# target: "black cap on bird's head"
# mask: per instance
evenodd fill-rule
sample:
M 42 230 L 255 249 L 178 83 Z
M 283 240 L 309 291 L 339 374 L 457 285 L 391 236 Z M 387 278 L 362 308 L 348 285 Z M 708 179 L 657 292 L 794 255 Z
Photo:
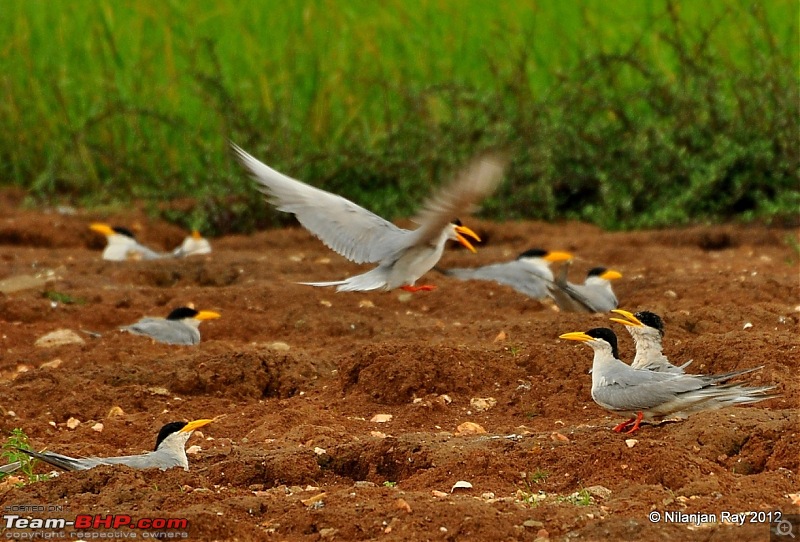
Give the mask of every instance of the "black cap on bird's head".
M 115 226 L 111 228 L 115 233 L 126 236 L 127 237 L 135 239 L 135 236 L 132 231 L 126 228 L 119 226 Z
M 612 354 L 614 358 L 619 359 L 617 338 L 614 332 L 608 328 L 594 328 L 584 332 L 572 332 L 560 335 L 559 338 L 564 339 L 591 343 L 591 341 L 602 340 L 609 344 L 612 350 Z
M 193 318 L 199 314 L 199 311 L 189 307 L 179 307 L 170 312 L 166 319 L 169 320 L 181 320 L 189 318 Z
M 187 424 L 187 422 L 180 422 L 176 421 L 165 424 L 160 430 L 157 437 L 156 444 L 154 449 L 157 450 L 163 440 L 169 436 L 179 431 L 184 428 Z
M 603 267 L 594 267 L 588 271 L 587 275 L 587 279 L 594 277 L 598 277 L 607 280 L 614 280 L 622 277 L 621 273 L 617 271 Z
M 91 230 L 106 236 L 117 235 L 122 235 L 131 239 L 135 239 L 134 233 L 128 229 L 123 227 L 117 226 L 112 227 L 106 224 L 102 223 L 94 223 L 89 226 Z
M 615 358 L 619 359 L 617 336 L 610 328 L 594 328 L 584 332 L 589 336 L 595 339 L 603 340 L 609 343 L 612 349 L 612 353 Z
M 663 320 L 656 314 L 652 312 L 648 311 L 641 311 L 635 313 L 635 317 L 644 325 L 655 329 L 659 331 L 660 335 L 663 337 L 665 332 Z
M 178 421 L 165 424 L 160 430 L 157 437 L 155 450 L 157 450 L 163 441 L 172 435 L 178 433 L 185 433 L 187 441 L 193 431 L 210 423 L 221 417 L 219 417 L 212 419 L 200 419 L 187 422 L 182 422 Z
M 523 252 L 518 255 L 517 259 L 530 258 L 542 258 L 548 254 L 548 251 L 540 248 L 533 248 Z

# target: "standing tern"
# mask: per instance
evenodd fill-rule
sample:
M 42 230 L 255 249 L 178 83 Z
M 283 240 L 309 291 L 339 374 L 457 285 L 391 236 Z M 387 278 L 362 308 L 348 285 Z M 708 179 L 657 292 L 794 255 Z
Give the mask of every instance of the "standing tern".
M 261 190 L 278 210 L 294 214 L 302 225 L 331 249 L 355 263 L 378 263 L 378 266 L 368 272 L 337 281 L 302 283 L 314 286 L 337 286 L 337 291 L 358 291 L 404 289 L 408 291 L 429 290 L 435 288 L 429 285 L 415 286 L 415 282 L 435 265 L 441 257 L 447 240 L 456 240 L 474 253 L 475 249 L 465 236 L 480 241 L 477 234 L 453 218 L 470 210 L 472 206 L 492 192 L 501 180 L 506 160 L 494 155 L 485 155 L 475 159 L 446 187 L 427 200 L 414 221 L 420 226 L 414 230 L 402 229 L 373 213 L 342 197 L 311 186 L 284 175 L 262 163 L 235 144 L 231 144 L 239 159 L 259 184 Z
M 161 343 L 176 345 L 197 345 L 200 341 L 199 325 L 202 321 L 219 318 L 221 314 L 210 311 L 198 311 L 190 307 L 180 307 L 173 310 L 166 318 L 152 317 L 146 317 L 131 325 L 119 328 L 136 335 L 143 335 Z
M 636 351 L 631 367 L 635 369 L 679 374 L 684 373 L 684 369 L 690 364 L 691 360 L 680 366 L 673 365 L 662 352 L 662 341 L 664 334 L 664 327 L 662 319 L 656 314 L 649 311 L 641 311 L 634 314 L 620 309 L 615 309 L 610 311 L 622 315 L 627 319 L 613 318 L 609 320 L 624 325 L 634 340 Z
M 497 283 L 507 285 L 519 292 L 536 299 L 542 299 L 548 297 L 548 281 L 552 282 L 554 278 L 549 266 L 551 262 L 567 261 L 572 259 L 572 255 L 565 252 L 551 252 L 538 248 L 534 248 L 521 253 L 516 259 L 508 262 L 497 263 L 475 268 L 454 268 L 441 270 L 444 274 L 463 280 L 478 280 L 493 281 Z
M 154 451 L 137 455 L 99 458 L 95 457 L 83 458 L 75 458 L 51 452 L 37 452 L 20 448 L 18 450 L 49 464 L 67 471 L 79 471 L 86 470 L 103 465 L 124 465 L 138 469 L 158 468 L 164 470 L 174 467 L 182 467 L 185 471 L 189 470 L 188 459 L 185 450 L 185 444 L 195 430 L 210 423 L 215 419 L 200 419 L 189 422 L 172 422 L 163 426 L 158 434 Z
M 128 229 L 121 227 L 112 227 L 106 224 L 100 223 L 95 223 L 90 225 L 90 229 L 105 236 L 107 243 L 102 256 L 104 260 L 113 261 L 140 260 L 153 260 L 171 257 L 171 254 L 161 253 L 153 250 L 137 242 L 133 233 Z
M 721 384 L 735 377 L 757 370 L 761 367 L 714 375 L 675 374 L 635 369 L 619 360 L 616 335 L 609 328 L 595 328 L 585 332 L 573 332 L 560 335 L 561 339 L 584 342 L 594 349 L 591 396 L 597 404 L 610 411 L 631 416 L 628 420 L 614 427 L 614 432 L 620 432 L 633 423 L 627 434 L 635 432 L 643 420 L 650 421 L 667 418 L 682 419 L 693 413 L 738 405 L 753 403 L 778 396 L 769 392 L 776 386 L 747 387 L 737 384 Z
M 587 278 L 582 285 L 567 282 L 567 272 L 571 262 L 565 262 L 554 282 L 548 284 L 549 291 L 557 306 L 562 310 L 568 312 L 579 312 L 590 313 L 607 312 L 618 307 L 618 301 L 612 289 L 610 281 L 623 277 L 620 272 L 602 267 L 595 267 L 587 272 Z

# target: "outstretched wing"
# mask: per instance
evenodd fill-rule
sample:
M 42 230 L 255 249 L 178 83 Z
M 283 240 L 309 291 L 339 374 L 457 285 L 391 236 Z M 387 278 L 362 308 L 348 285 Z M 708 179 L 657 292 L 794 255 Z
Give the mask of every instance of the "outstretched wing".
M 242 163 L 260 185 L 259 189 L 278 210 L 294 214 L 302 225 L 331 249 L 348 259 L 357 263 L 378 262 L 402 248 L 412 244 L 411 232 L 400 228 L 371 212 L 344 198 L 298 181 L 280 173 L 264 164 L 231 142 L 232 148 Z
M 463 214 L 471 212 L 473 206 L 493 192 L 501 181 L 508 159 L 500 154 L 485 154 L 475 158 L 447 185 L 439 190 L 423 204 L 423 207 L 414 219 L 415 223 L 419 224 L 419 228 L 413 231 L 415 245 L 428 242 L 439 237 L 444 229 L 449 223 Z

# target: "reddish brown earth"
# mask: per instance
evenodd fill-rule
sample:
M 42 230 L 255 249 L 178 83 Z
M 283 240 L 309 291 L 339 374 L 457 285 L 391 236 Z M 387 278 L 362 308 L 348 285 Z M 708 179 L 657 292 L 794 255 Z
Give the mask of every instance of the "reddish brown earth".
M 0 209 L 0 279 L 54 270 L 47 285 L 0 295 L 0 430 L 23 429 L 34 446 L 77 456 L 135 454 L 151 448 L 157 430 L 166 422 L 224 415 L 188 441 L 202 450 L 190 456 L 191 470 L 147 471 L 105 467 L 20 486 L 0 484 L 2 505 L 64 506 L 67 514 L 130 514 L 136 517 L 188 518 L 190 540 L 690 540 L 769 540 L 767 525 L 651 524 L 649 512 L 715 513 L 755 511 L 797 513 L 799 450 L 798 404 L 800 356 L 797 231 L 753 226 L 724 226 L 611 234 L 584 224 L 468 222 L 489 240 L 476 255 L 451 247 L 441 266 L 473 266 L 509 259 L 530 246 L 573 251 L 578 255 L 572 278 L 601 263 L 624 273 L 614 286 L 624 309 L 657 311 L 666 321 L 665 351 L 675 361 L 694 360 L 689 372 L 719 372 L 763 365 L 749 380 L 754 384 L 775 384 L 782 396 L 753 406 L 699 414 L 684 422 L 642 428 L 633 447 L 610 429 L 622 420 L 591 401 L 590 348 L 558 339 L 558 334 L 609 325 L 617 329 L 623 359 L 632 359 L 631 337 L 605 315 L 565 314 L 499 285 L 464 283 L 431 272 L 422 280 L 439 286 L 434 292 L 344 293 L 294 284 L 298 281 L 338 279 L 363 269 L 335 255 L 299 227 L 212 240 L 214 254 L 180 261 L 114 263 L 101 261 L 102 240 L 87 228 L 97 218 L 138 229 L 141 240 L 152 247 L 173 248 L 186 232 L 134 212 L 112 216 L 21 211 L 7 202 Z M 118 327 L 190 302 L 223 315 L 201 325 L 202 343 L 196 347 L 167 346 L 117 331 Z M 40 336 L 63 327 L 79 332 L 86 344 L 44 348 L 33 345 Z M 473 398 L 494 398 L 496 405 L 482 412 L 470 405 Z M 487 434 L 458 434 L 464 421 L 479 424 Z M 589 487 L 592 502 L 578 502 L 569 495 Z M 48 300 L 45 290 L 69 295 L 73 303 Z M 450 489 L 459 479 L 472 483 L 472 489 Z M 377 414 L 393 415 L 386 424 L 369 421 Z M 73 430 L 65 424 L 71 416 L 82 422 Z M 124 414 L 107 416 L 116 405 Z M 58 367 L 40 367 L 58 358 Z

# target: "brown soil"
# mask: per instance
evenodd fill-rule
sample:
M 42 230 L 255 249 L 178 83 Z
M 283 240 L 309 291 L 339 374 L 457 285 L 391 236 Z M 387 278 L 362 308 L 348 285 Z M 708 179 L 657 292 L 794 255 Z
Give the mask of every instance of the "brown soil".
M 439 286 L 434 292 L 344 293 L 294 284 L 298 281 L 338 279 L 363 269 L 335 255 L 299 227 L 212 240 L 213 255 L 180 261 L 113 263 L 99 258 L 104 241 L 86 228 L 98 215 L 19 211 L 7 200 L 0 209 L 0 279 L 55 270 L 48 285 L 0 295 L 0 430 L 23 429 L 34 446 L 77 456 L 134 454 L 150 448 L 162 423 L 225 415 L 188 441 L 203 448 L 190 457 L 191 470 L 147 471 L 105 467 L 18 487 L 0 484 L 3 505 L 64 505 L 68 516 L 93 513 L 188 519 L 191 540 L 536 540 L 768 540 L 767 525 L 651 524 L 649 512 L 798 511 L 790 496 L 799 492 L 798 371 L 800 364 L 797 231 L 751 226 L 726 226 L 611 234 L 583 224 L 468 222 L 489 240 L 476 255 L 450 247 L 441 266 L 472 266 L 508 259 L 530 246 L 573 251 L 579 256 L 572 278 L 601 263 L 624 273 L 614 286 L 624 309 L 657 311 L 666 321 L 665 352 L 675 361 L 694 360 L 689 372 L 719 372 L 764 365 L 749 381 L 776 384 L 782 396 L 753 406 L 695 415 L 685 422 L 643 427 L 633 448 L 610 428 L 622 420 L 594 404 L 590 396 L 590 348 L 558 339 L 558 334 L 611 324 L 620 336 L 622 359 L 632 359 L 631 338 L 604 315 L 565 314 L 499 285 L 460 282 L 431 272 L 424 280 Z M 118 327 L 190 302 L 223 315 L 200 326 L 203 340 L 198 347 L 170 347 L 116 331 Z M 103 219 L 138 229 L 141 240 L 152 247 L 173 248 L 185 232 L 133 212 Z M 79 332 L 86 344 L 46 348 L 33 346 L 38 337 L 63 327 Z M 472 398 L 494 398 L 496 405 L 482 412 L 470 404 Z M 464 421 L 479 424 L 487 434 L 458 434 Z M 45 290 L 69 295 L 73 303 L 46 298 Z M 590 487 L 591 503 L 567 497 Z M 459 479 L 472 483 L 472 489 L 450 489 Z M 387 423 L 370 422 L 375 414 L 393 415 Z M 73 430 L 65 424 L 71 416 L 83 422 Z M 107 417 L 114 405 L 125 413 Z M 59 358 L 57 368 L 40 367 Z

